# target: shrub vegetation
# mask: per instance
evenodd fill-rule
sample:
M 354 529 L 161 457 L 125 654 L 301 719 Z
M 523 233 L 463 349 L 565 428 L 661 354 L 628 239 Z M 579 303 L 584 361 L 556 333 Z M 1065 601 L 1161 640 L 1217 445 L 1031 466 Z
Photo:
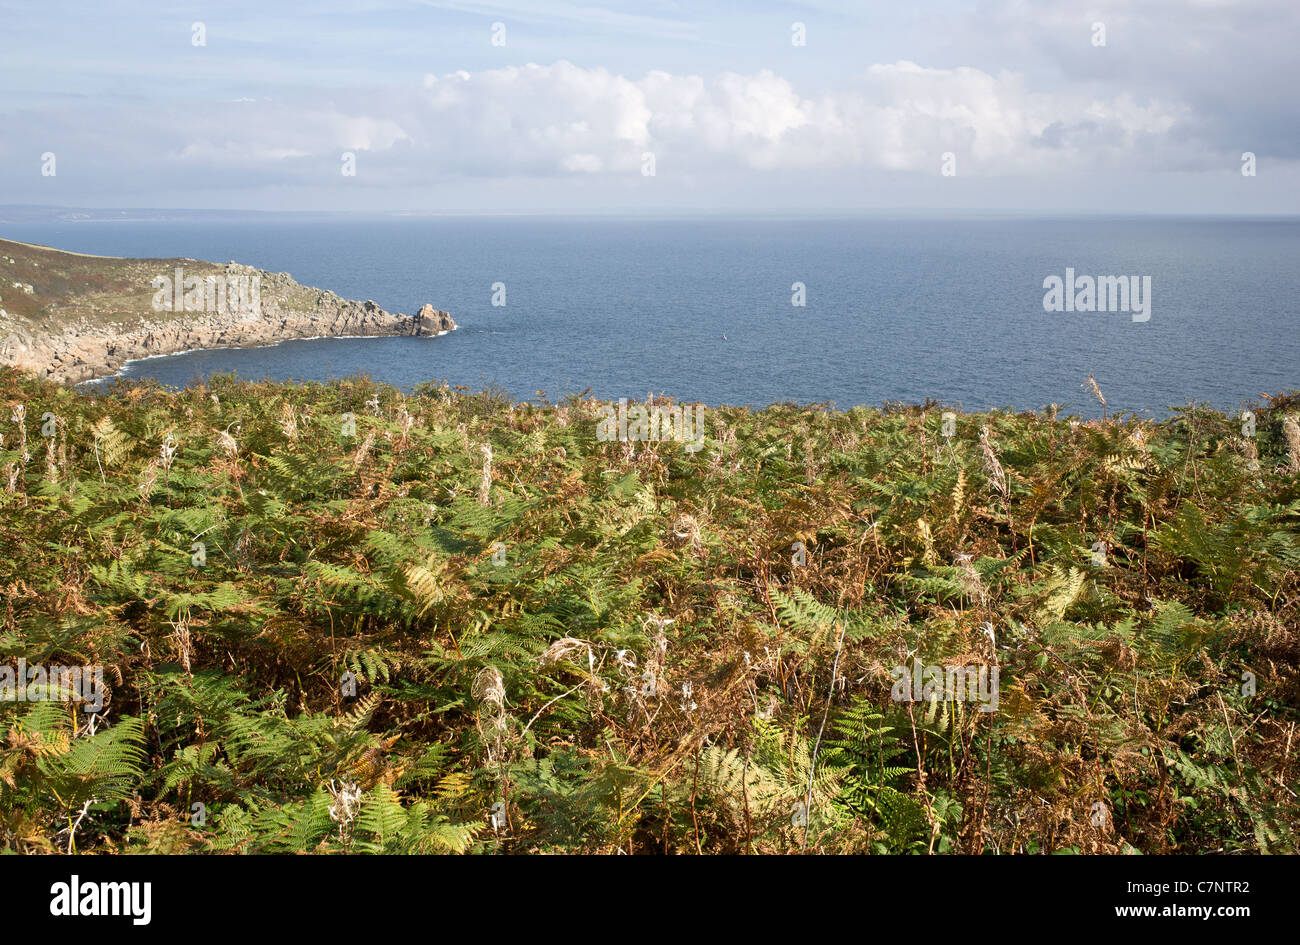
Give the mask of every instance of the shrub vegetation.
M 1282 395 L 1256 408 L 1253 437 L 1235 416 L 1189 405 L 1160 421 L 1002 412 L 957 415 L 952 437 L 942 436 L 941 405 L 838 411 L 820 405 L 709 409 L 703 451 L 672 442 L 598 442 L 596 401 L 531 402 L 431 385 L 406 393 L 358 378 L 326 385 L 250 383 L 223 376 L 179 392 L 140 382 L 87 393 L 0 371 L 0 654 L 8 664 L 102 666 L 109 695 L 100 714 L 70 701 L 0 702 L 0 849 L 23 852 L 1117 853 L 1297 852 L 1300 736 L 1300 398 Z M 894 669 L 912 663 L 999 668 L 999 706 L 891 699 Z

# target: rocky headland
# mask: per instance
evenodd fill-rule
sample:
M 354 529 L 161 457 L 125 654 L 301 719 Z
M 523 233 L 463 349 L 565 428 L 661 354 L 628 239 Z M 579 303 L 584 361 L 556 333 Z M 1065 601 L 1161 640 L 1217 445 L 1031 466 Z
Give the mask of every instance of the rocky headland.
M 61 382 L 76 383 L 117 373 L 129 360 L 207 348 L 263 346 L 291 339 L 354 336 L 434 336 L 457 327 L 450 315 L 426 303 L 415 316 L 385 311 L 376 302 L 344 299 L 334 293 L 300 285 L 286 273 L 272 273 L 232 262 L 222 265 L 189 259 L 128 259 L 82 255 L 0 239 L 0 362 Z

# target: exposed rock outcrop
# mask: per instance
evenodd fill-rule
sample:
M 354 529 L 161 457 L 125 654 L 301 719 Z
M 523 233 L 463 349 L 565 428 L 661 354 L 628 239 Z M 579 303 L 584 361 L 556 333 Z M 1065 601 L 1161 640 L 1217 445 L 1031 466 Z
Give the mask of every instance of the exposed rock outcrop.
M 420 309 L 415 317 L 418 324 L 417 333 L 424 334 L 437 334 L 455 329 L 456 325 L 447 311 L 436 310 L 430 303 L 425 303 Z

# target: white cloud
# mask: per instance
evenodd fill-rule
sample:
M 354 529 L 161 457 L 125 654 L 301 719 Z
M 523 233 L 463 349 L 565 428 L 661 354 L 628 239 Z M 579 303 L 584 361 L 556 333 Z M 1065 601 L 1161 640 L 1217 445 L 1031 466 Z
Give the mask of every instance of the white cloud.
M 603 161 L 595 154 L 574 154 L 565 157 L 561 162 L 561 168 L 566 171 L 592 173 L 599 173 L 603 168 Z
M 451 144 L 446 161 L 474 168 L 476 173 L 545 173 L 547 168 L 586 173 L 635 171 L 644 149 L 669 158 L 674 166 L 701 171 L 721 164 L 759 170 L 836 168 L 893 169 L 934 173 L 943 151 L 957 152 L 964 173 L 1005 174 L 1064 164 L 1086 165 L 1136 153 L 1172 129 L 1184 109 L 1174 103 L 1137 103 L 1125 94 L 1109 98 L 1029 92 L 1016 74 L 991 75 L 974 68 L 936 69 L 905 61 L 875 66 L 838 89 L 805 98 L 788 80 L 766 70 L 753 74 L 723 73 L 710 79 L 656 72 L 635 79 L 561 62 L 426 79 L 425 112 L 411 119 L 440 131 Z
M 954 151 L 960 178 L 989 180 L 1064 179 L 1072 173 L 1236 168 L 1188 130 L 1188 107 L 1175 100 L 1138 99 L 1129 93 L 1079 89 L 1035 90 L 1021 73 L 923 66 L 909 61 L 873 65 L 834 87 L 808 90 L 771 70 L 703 75 L 651 71 L 637 77 L 561 62 L 418 76 L 408 85 L 278 95 L 272 100 L 117 107 L 109 115 L 80 105 L 23 115 L 30 140 L 69 142 L 59 149 L 60 169 L 91 164 L 109 187 L 223 191 L 252 186 L 282 190 L 328 188 L 327 199 L 385 202 L 379 191 L 421 195 L 453 185 L 468 193 L 514 193 L 544 178 L 568 179 L 576 190 L 545 190 L 553 199 L 596 202 L 631 193 L 660 199 L 674 182 L 683 194 L 725 194 L 756 206 L 793 186 L 832 198 L 874 173 L 904 173 L 916 184 L 914 199 L 931 203 L 946 197 L 927 188 L 937 182 L 943 153 Z M 365 154 L 345 190 L 338 170 L 341 153 Z M 642 189 L 642 154 L 654 152 L 657 176 L 653 191 Z

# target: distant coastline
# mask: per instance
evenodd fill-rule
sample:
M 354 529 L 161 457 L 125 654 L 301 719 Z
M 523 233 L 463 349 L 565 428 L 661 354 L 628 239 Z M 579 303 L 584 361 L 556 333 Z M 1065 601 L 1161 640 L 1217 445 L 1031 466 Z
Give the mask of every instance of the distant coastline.
M 31 243 L 0 240 L 0 361 L 58 382 L 83 383 L 117 375 L 132 361 L 202 350 L 271 346 L 287 340 L 400 336 L 437 337 L 458 327 L 450 314 L 426 303 L 415 316 L 385 311 L 375 302 L 344 299 L 332 292 L 301 285 L 286 273 L 273 273 L 232 262 L 222 265 L 191 259 L 133 259 L 73 253 Z M 227 298 L 226 285 L 240 288 Z

